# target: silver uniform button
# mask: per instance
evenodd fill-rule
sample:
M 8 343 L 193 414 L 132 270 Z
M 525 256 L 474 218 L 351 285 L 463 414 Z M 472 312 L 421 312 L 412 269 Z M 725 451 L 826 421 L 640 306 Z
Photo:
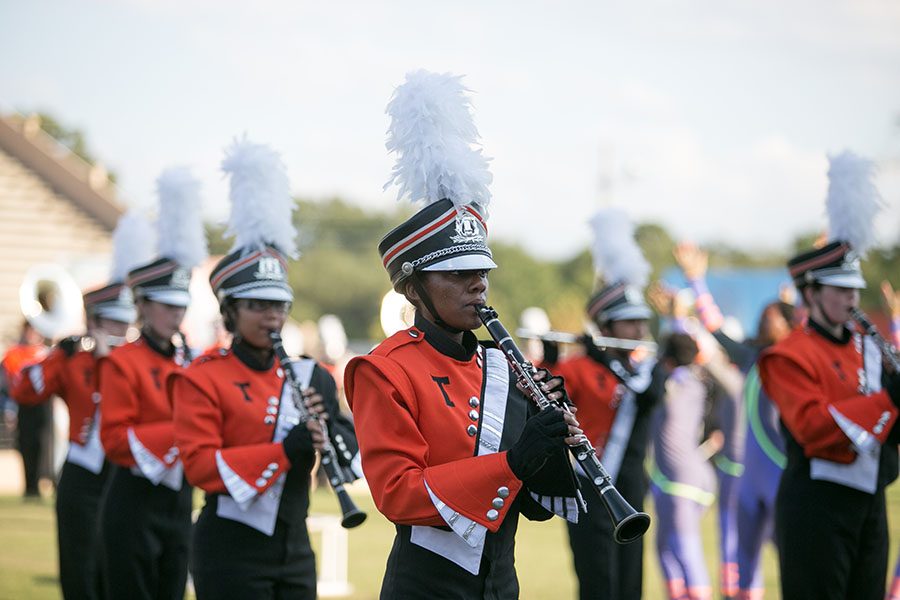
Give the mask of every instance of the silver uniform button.
M 272 415 L 267 415 L 264 420 L 264 423 L 270 425 L 275 423 L 275 419 Z
M 278 413 L 278 411 L 277 407 L 273 406 L 269 406 L 268 408 L 267 406 L 266 412 L 271 415 L 274 415 Z
M 476 421 L 477 421 L 479 417 L 479 413 L 475 410 L 471 410 L 468 415 L 471 420 Z
M 284 374 L 284 373 L 281 367 L 280 367 L 276 370 L 276 374 L 278 378 L 283 378 Z
M 266 479 L 268 479 L 272 477 L 274 473 L 273 470 L 267 469 L 262 472 L 262 477 Z
M 279 400 L 275 397 L 274 396 L 270 396 L 268 400 L 268 404 L 272 406 L 276 406 L 279 404 Z
M 475 436 L 477 432 L 477 427 L 473 424 L 468 426 L 466 430 L 468 435 L 471 436 Z
M 496 521 L 499 517 L 499 513 L 496 509 L 492 509 L 487 511 L 486 516 L 489 521 Z
M 505 503 L 503 499 L 498 497 L 497 497 L 492 500 L 492 506 L 496 509 L 502 509 Z
M 267 480 L 262 478 L 260 478 L 256 480 L 256 486 L 258 487 L 262 487 L 266 485 L 267 484 Z
M 272 470 L 274 471 L 278 469 L 278 464 L 274 462 L 268 464 L 267 469 Z
M 509 496 L 509 491 L 508 487 L 504 486 L 502 486 L 497 489 L 497 494 L 501 499 Z
M 480 401 L 478 397 L 473 396 L 469 399 L 469 403 L 470 407 L 475 408 L 476 408 L 480 405 Z

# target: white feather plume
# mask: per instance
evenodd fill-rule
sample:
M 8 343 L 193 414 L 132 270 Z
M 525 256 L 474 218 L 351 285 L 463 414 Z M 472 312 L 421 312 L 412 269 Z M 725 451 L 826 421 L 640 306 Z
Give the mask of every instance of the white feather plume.
M 156 257 L 156 236 L 150 221 L 139 211 L 132 209 L 121 216 L 112 235 L 113 256 L 110 281 L 115 282 L 124 282 L 129 271 L 149 263 Z
M 390 178 L 384 187 L 394 184 L 399 185 L 398 200 L 406 198 L 411 202 L 429 204 L 445 198 L 450 199 L 457 207 L 476 202 L 486 210 L 491 197 L 488 187 L 492 180 L 488 165 L 489 159 L 481 153 L 478 132 L 473 120 L 470 99 L 460 77 L 448 73 L 440 74 L 420 70 L 407 74 L 405 82 L 396 88 L 386 110 L 391 118 L 386 146 L 389 151 L 396 153 L 397 159 Z
M 202 203 L 200 195 L 201 184 L 186 167 L 172 167 L 164 170 L 157 179 L 157 191 L 159 198 L 159 211 L 157 224 L 158 236 L 158 251 L 160 256 L 173 260 L 183 267 L 192 268 L 200 264 L 207 256 L 207 242 L 202 217 Z
M 294 204 L 285 165 L 277 152 L 267 146 L 253 143 L 244 137 L 233 142 L 222 162 L 221 168 L 230 178 L 231 213 L 226 235 L 234 237 L 233 251 L 242 248 L 262 249 L 268 244 L 272 244 L 289 257 L 296 258 L 298 254 L 296 243 L 297 233 L 292 220 Z
M 600 211 L 591 218 L 590 223 L 594 236 L 591 250 L 595 268 L 598 275 L 602 275 L 607 284 L 621 282 L 642 288 L 647 284 L 651 268 L 634 238 L 635 228 L 625 212 L 616 208 L 608 208 Z
M 876 215 L 885 205 L 873 181 L 876 165 L 871 161 L 846 150 L 837 155 L 829 157 L 830 163 L 828 174 L 829 178 L 829 186 L 826 202 L 829 224 L 829 241 L 847 241 L 861 257 L 876 244 L 876 240 L 874 224 Z

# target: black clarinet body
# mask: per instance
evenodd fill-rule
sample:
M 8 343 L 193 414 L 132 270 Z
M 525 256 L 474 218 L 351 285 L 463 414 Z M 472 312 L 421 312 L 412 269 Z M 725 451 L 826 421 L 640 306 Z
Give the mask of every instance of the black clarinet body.
M 366 519 L 366 513 L 358 509 L 344 486 L 347 481 L 337 458 L 337 454 L 332 444 L 327 426 L 326 421 L 307 409 L 303 401 L 302 388 L 297 380 L 291 364 L 291 360 L 283 346 L 281 335 L 277 332 L 271 332 L 270 335 L 275 353 L 279 360 L 287 382 L 292 391 L 292 398 L 301 418 L 301 426 L 312 419 L 317 421 L 324 436 L 324 446 L 320 453 L 322 465 L 330 485 L 338 498 L 343 517 L 341 524 L 344 528 L 353 528 L 363 523 Z
M 900 373 L 900 356 L 898 356 L 897 350 L 889 341 L 885 339 L 863 311 L 858 308 L 852 308 L 850 311 L 852 317 L 876 343 L 885 359 L 892 366 L 894 373 Z
M 578 443 L 568 446 L 572 455 L 587 475 L 594 489 L 603 503 L 614 525 L 614 538 L 617 543 L 624 544 L 637 540 L 649 529 L 651 518 L 645 513 L 636 511 L 620 494 L 613 484 L 611 478 L 596 455 L 596 450 L 584 434 L 578 436 Z M 529 398 L 542 410 L 552 407 L 571 412 L 567 404 L 551 401 L 533 378 L 536 368 L 526 360 L 507 330 L 499 320 L 496 311 L 490 307 L 482 306 L 477 309 L 480 318 L 498 347 L 503 353 L 516 376 L 519 384 Z

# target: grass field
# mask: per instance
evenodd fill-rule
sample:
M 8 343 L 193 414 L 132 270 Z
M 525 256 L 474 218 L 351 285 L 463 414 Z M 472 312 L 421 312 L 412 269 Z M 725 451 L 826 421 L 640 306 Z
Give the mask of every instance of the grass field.
M 0 600 L 27 599 L 60 599 L 56 570 L 55 527 L 52 501 L 24 504 L 20 498 L 0 497 Z M 522 519 L 517 537 L 517 563 L 523 598 L 552 600 L 574 598 L 576 586 L 563 522 L 559 518 L 546 523 L 532 523 Z M 385 560 L 393 538 L 393 526 L 377 513 L 368 497 L 356 497 L 358 505 L 370 515 L 364 526 L 349 532 L 349 580 L 355 591 L 347 598 L 360 600 L 377 598 Z M 645 598 L 651 600 L 666 598 L 655 553 L 651 529 L 645 549 Z M 717 535 L 714 514 L 711 510 L 704 519 L 704 540 L 711 576 L 717 577 Z M 900 525 L 900 492 L 895 486 L 889 492 L 892 538 L 891 568 L 894 563 Z M 780 599 L 777 587 L 777 568 L 773 551 L 768 548 L 764 554 L 768 600 Z M 337 504 L 329 489 L 319 489 L 313 494 L 312 513 L 338 513 Z M 320 541 L 315 535 L 314 546 L 318 549 Z

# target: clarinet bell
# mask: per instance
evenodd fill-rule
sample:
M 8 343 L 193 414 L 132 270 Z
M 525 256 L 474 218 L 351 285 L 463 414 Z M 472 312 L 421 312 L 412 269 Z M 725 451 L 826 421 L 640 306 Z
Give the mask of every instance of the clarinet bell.
M 621 495 L 616 489 L 610 487 L 602 496 L 603 502 L 614 525 L 614 540 L 620 544 L 628 544 L 642 537 L 649 527 L 651 520 L 648 514 L 636 511 Z
M 345 492 L 338 494 L 338 498 L 342 513 L 342 518 L 341 525 L 346 529 L 354 528 L 362 524 L 367 519 L 367 514 L 356 507 L 349 495 Z

